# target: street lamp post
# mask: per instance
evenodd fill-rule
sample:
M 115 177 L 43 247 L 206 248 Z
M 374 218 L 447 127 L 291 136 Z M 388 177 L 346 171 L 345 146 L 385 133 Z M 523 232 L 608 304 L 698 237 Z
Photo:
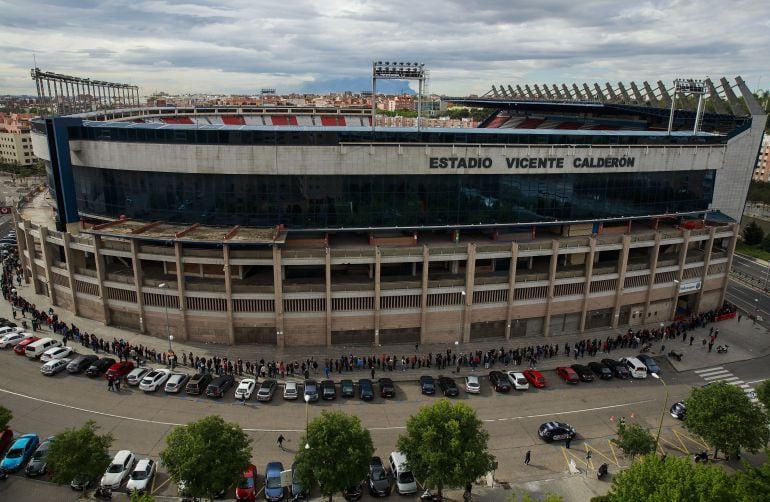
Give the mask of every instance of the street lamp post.
M 309 425 L 309 409 L 310 395 L 305 393 L 304 398 L 304 399 L 306 403 L 306 441 L 305 448 L 306 450 L 310 448 L 308 435 Z
M 663 419 L 665 414 L 668 398 L 669 400 L 669 390 L 664 380 L 656 373 L 651 373 L 651 376 L 659 380 L 663 384 L 665 391 L 665 399 L 662 407 L 660 420 L 656 438 L 656 451 L 659 446 L 660 435 L 662 431 Z

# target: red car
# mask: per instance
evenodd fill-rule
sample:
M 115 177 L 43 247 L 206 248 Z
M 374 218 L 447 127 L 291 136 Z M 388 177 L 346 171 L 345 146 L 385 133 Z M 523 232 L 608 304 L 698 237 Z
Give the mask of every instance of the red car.
M 539 371 L 532 369 L 527 369 L 523 371 L 523 375 L 532 386 L 536 388 L 542 388 L 546 386 L 546 380 L 543 375 Z
M 130 361 L 122 361 L 115 363 L 109 368 L 105 374 L 105 378 L 122 378 L 130 373 L 134 368 L 134 363 Z
M 256 498 L 256 488 L 257 468 L 252 464 L 250 464 L 245 471 L 235 491 L 236 500 L 240 502 L 255 502 Z
M 572 368 L 568 367 L 557 367 L 556 370 L 557 374 L 564 379 L 565 382 L 571 384 L 576 384 L 579 382 L 579 378 L 576 372 Z
M 31 344 L 41 339 L 33 336 L 33 337 L 24 340 L 17 344 L 14 348 L 14 352 L 18 355 L 26 355 L 26 347 Z

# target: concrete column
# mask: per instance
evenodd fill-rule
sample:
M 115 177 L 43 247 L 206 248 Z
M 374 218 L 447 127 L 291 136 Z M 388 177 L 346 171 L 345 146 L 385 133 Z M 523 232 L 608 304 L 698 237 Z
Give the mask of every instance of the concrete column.
M 470 242 L 467 246 L 467 252 L 468 258 L 466 264 L 465 294 L 462 298 L 463 305 L 462 316 L 462 327 L 460 340 L 464 343 L 470 342 L 470 329 L 472 318 L 472 311 L 475 274 L 476 245 Z
M 709 230 L 709 238 L 706 242 L 706 247 L 704 255 L 704 263 L 703 272 L 701 276 L 701 286 L 697 293 L 696 300 L 695 312 L 700 314 L 701 303 L 703 295 L 705 282 L 707 277 L 712 255 L 713 246 L 715 238 L 716 227 L 711 227 Z M 724 281 L 726 287 L 727 281 Z
M 732 229 L 733 235 L 730 241 L 728 249 L 727 264 L 727 271 L 722 289 L 721 289 L 719 305 L 721 306 L 725 300 L 727 287 L 729 282 L 729 272 L 731 268 L 736 246 L 739 234 L 739 227 L 738 223 L 732 223 Z
M 594 258 L 596 254 L 597 238 L 593 236 L 589 239 L 590 249 L 586 261 L 586 281 L 584 285 L 583 296 L 583 303 L 579 327 L 581 333 L 585 331 L 585 327 L 590 297 L 590 291 L 592 279 L 594 263 Z
M 143 278 L 141 262 L 138 257 L 138 251 L 139 245 L 137 240 L 133 239 L 130 242 L 130 246 L 132 262 L 133 276 L 135 287 L 135 292 L 137 300 L 137 311 L 140 321 L 140 330 L 142 333 L 146 333 L 146 329 L 144 321 L 145 317 L 144 302 L 142 290 L 142 278 Z M 164 295 L 168 292 L 164 291 Z M 165 297 L 163 301 L 167 301 Z
M 35 261 L 35 249 L 34 238 L 31 234 L 31 226 L 29 220 L 23 220 L 23 231 L 29 258 L 29 265 L 30 275 L 35 293 L 40 294 L 40 290 L 39 290 L 37 273 Z
M 674 283 L 674 293 L 670 317 L 673 321 L 676 315 L 676 311 L 679 295 L 679 291 L 683 277 L 684 267 L 686 260 L 687 253 L 689 245 L 690 234 L 690 230 L 684 230 L 683 232 L 684 240 L 682 244 L 682 248 L 680 249 L 677 276 L 678 283 Z
M 325 250 L 325 292 L 326 300 L 325 298 L 326 327 L 325 331 L 326 335 L 326 345 L 331 347 L 332 319 L 332 309 L 333 305 L 332 294 L 331 258 L 330 248 L 326 247 Z M 375 329 L 375 343 L 378 343 L 379 333 Z
M 232 286 L 232 280 L 230 268 L 230 246 L 227 244 L 223 244 L 223 255 L 224 263 L 223 268 L 225 279 L 225 290 L 227 314 L 227 322 L 228 342 L 231 346 L 235 344 L 234 317 L 233 309 Z
M 13 209 L 12 214 L 14 223 L 13 228 L 17 234 L 17 248 L 22 267 L 22 274 L 24 278 L 25 284 L 29 284 L 30 280 L 30 273 L 27 268 L 31 268 L 29 259 L 23 254 L 28 249 L 26 241 L 26 229 L 23 230 L 19 228 L 19 217 L 17 212 Z
M 423 244 L 423 266 L 422 273 L 421 296 L 421 311 L 420 334 L 420 344 L 422 344 L 426 336 L 427 308 L 429 281 L 429 250 L 427 246 Z
M 53 306 L 58 306 L 59 304 L 57 300 L 58 295 L 55 289 L 53 279 L 52 281 L 51 260 L 51 252 L 47 241 L 48 235 L 48 231 L 47 227 L 41 226 L 39 227 L 40 235 L 40 242 L 45 271 L 46 278 L 48 285 L 49 297 Z
M 544 317 L 544 323 L 543 327 L 544 335 L 547 338 L 550 334 L 550 323 L 551 309 L 553 298 L 558 260 L 560 243 L 557 239 L 553 239 L 552 244 L 552 252 L 549 270 L 549 281 L 546 300 L 546 309 Z
M 71 237 L 68 232 L 62 233 L 63 239 L 63 245 L 65 256 L 67 271 L 73 305 L 72 311 L 76 316 L 80 315 L 79 306 L 77 295 L 76 280 L 75 282 L 74 271 L 75 267 L 73 254 L 70 247 Z
M 508 292 L 508 297 L 506 313 L 506 327 L 505 334 L 506 340 L 509 340 L 511 335 L 511 324 L 512 320 L 513 304 L 515 297 L 515 288 L 517 268 L 518 253 L 519 245 L 515 242 L 511 242 L 511 260 L 509 269 Z
M 281 249 L 274 245 L 273 250 L 274 286 L 275 310 L 276 338 L 276 346 L 281 349 L 285 346 L 284 323 L 283 294 L 282 296 L 282 266 Z M 330 330 L 327 334 L 327 346 L 331 345 L 330 334 Z
M 176 275 L 178 302 L 179 324 L 178 334 L 183 342 L 189 340 L 187 320 L 187 310 L 185 298 L 185 280 L 183 258 L 183 245 L 179 242 L 175 242 L 175 257 Z
M 413 277 L 416 276 L 417 269 L 416 268 L 417 262 L 412 262 L 412 274 L 411 274 Z
M 109 325 L 111 321 L 110 313 L 106 296 L 106 288 L 104 284 L 106 277 L 106 266 L 104 261 L 104 257 L 101 253 L 102 241 L 101 236 L 93 236 L 94 248 L 94 254 L 97 276 L 97 282 L 100 300 L 102 304 L 104 321 L 105 325 Z M 144 321 L 142 317 L 140 317 L 140 332 L 144 333 Z
M 618 281 L 616 289 L 616 296 L 613 311 L 612 326 L 613 330 L 618 328 L 620 311 L 624 290 L 626 270 L 628 259 L 630 243 L 631 239 L 630 235 L 626 234 L 622 238 L 623 245 L 618 264 Z
M 380 318 L 381 316 L 380 306 L 381 288 L 381 251 L 378 245 L 375 249 L 374 280 L 375 284 L 374 295 L 374 327 L 375 335 L 374 342 L 375 346 L 379 344 Z
M 646 291 L 644 308 L 642 314 L 642 323 L 646 323 L 651 301 L 651 296 L 655 283 L 656 273 L 659 256 L 661 236 L 660 231 L 656 231 L 655 236 L 655 242 L 651 258 L 650 269 L 650 273 L 647 291 Z
M 450 273 L 453 274 L 458 274 L 459 272 L 459 261 L 455 260 L 450 262 Z

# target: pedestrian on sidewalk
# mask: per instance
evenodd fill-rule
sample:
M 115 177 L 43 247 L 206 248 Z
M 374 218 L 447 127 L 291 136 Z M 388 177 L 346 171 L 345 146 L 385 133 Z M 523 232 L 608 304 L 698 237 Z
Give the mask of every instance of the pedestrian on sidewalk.
M 373 366 L 371 369 L 371 379 L 374 380 L 375 376 L 375 369 Z
M 283 450 L 284 450 L 284 448 L 283 443 L 285 439 L 283 435 L 279 435 L 279 436 L 277 440 L 277 444 L 280 449 Z
M 113 383 L 114 389 L 116 392 L 120 392 L 120 387 L 121 383 L 120 378 L 115 378 Z
M 567 437 L 566 442 L 565 440 L 565 445 L 566 449 L 570 449 L 571 439 L 571 437 Z
M 111 377 L 110 376 L 107 380 L 108 387 L 107 388 L 108 391 L 113 391 L 113 385 L 114 385 L 113 381 Z
M 528 450 L 525 455 L 525 457 L 524 461 L 525 465 L 529 465 L 530 464 L 531 456 L 531 452 L 532 451 Z
M 692 346 L 694 341 L 694 336 L 690 336 L 690 341 L 689 345 Z

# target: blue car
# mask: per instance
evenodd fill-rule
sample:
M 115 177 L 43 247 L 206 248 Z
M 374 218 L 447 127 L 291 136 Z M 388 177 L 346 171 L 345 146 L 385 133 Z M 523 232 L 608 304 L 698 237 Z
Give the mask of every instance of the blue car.
M 265 471 L 265 499 L 272 502 L 278 502 L 284 498 L 284 489 L 281 485 L 281 473 L 283 469 L 282 463 L 278 462 L 271 462 L 267 464 Z
M 12 472 L 18 470 L 27 462 L 39 445 L 39 437 L 35 434 L 25 434 L 16 440 L 6 454 L 0 465 L 0 469 L 8 472 Z

